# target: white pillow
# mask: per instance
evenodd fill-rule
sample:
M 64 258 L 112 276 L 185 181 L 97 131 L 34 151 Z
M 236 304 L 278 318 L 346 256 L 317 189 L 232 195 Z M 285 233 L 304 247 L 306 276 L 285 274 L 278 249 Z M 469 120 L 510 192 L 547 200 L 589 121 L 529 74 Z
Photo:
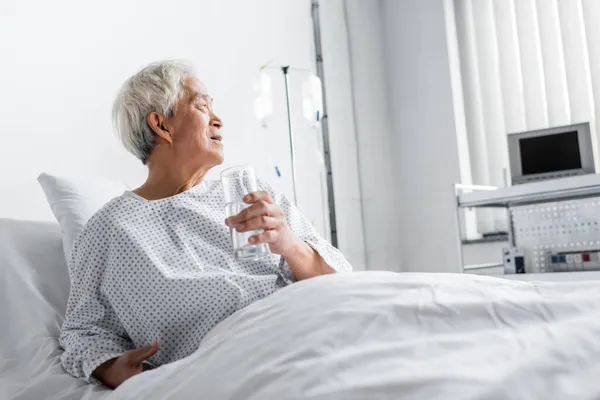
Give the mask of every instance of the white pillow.
M 62 233 L 63 250 L 67 261 L 68 260 L 74 243 L 87 222 L 93 215 L 97 211 L 111 199 L 121 194 L 129 188 L 122 183 L 92 179 L 59 177 L 43 173 L 38 178 L 52 211 L 60 226 Z
M 58 337 L 69 293 L 69 278 L 61 244 L 61 236 L 58 224 L 51 222 L 24 221 L 0 219 L 0 305 L 0 332 L 0 367 L 2 363 L 1 358 L 12 356 L 20 346 L 24 345 L 36 336 L 45 337 Z
M 56 222 L 23 221 L 0 219 L 0 399 L 99 399 L 102 394 L 98 393 L 102 388 L 95 385 L 88 385 L 66 373 L 59 360 L 61 354 L 58 339 L 66 308 L 70 283 L 62 246 L 60 227 Z

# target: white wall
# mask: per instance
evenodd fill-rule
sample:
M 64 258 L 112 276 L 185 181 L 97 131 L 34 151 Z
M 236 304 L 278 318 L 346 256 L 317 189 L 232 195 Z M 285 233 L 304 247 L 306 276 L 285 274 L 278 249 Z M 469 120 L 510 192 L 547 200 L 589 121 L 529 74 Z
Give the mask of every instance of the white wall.
M 395 172 L 392 164 L 390 111 L 387 97 L 384 56 L 383 32 L 381 24 L 381 7 L 379 1 L 346 0 L 344 12 L 348 31 L 349 62 L 357 147 L 357 155 L 362 197 L 362 207 L 365 236 L 366 259 L 367 269 L 401 271 L 399 215 L 396 198 L 398 194 L 394 178 Z
M 343 11 L 343 0 L 321 0 L 320 5 L 320 12 L 322 35 L 322 47 L 324 62 L 326 92 L 328 105 L 332 166 L 334 173 L 333 179 L 338 227 L 339 248 L 345 249 L 346 256 L 353 260 L 354 269 L 366 269 L 366 254 L 364 242 L 364 227 L 361 186 L 358 178 L 358 143 L 356 139 L 356 125 L 352 101 L 353 97 L 352 78 L 349 67 L 350 60 L 347 31 Z
M 122 149 L 114 135 L 110 119 L 110 112 L 114 94 L 125 79 L 149 62 L 173 58 L 188 59 L 197 65 L 201 77 L 216 100 L 216 109 L 225 122 L 226 165 L 252 163 L 263 177 L 291 196 L 290 169 L 282 74 L 274 70 L 274 116 L 266 132 L 261 128 L 252 111 L 253 83 L 259 66 L 270 60 L 300 68 L 314 68 L 313 34 L 309 0 L 286 1 L 274 0 L 179 0 L 167 2 L 155 0 L 141 2 L 109 0 L 98 2 L 85 2 L 70 0 L 24 2 L 16 0 L 3 0 L 0 4 L 0 52 L 2 59 L 0 78 L 0 118 L 3 122 L 0 152 L 0 217 L 48 220 L 52 217 L 35 180 L 42 170 L 65 175 L 79 175 L 120 180 L 132 186 L 142 184 L 146 174 L 145 167 Z M 316 154 L 317 132 L 310 129 L 301 112 L 301 82 L 304 74 L 292 74 L 293 121 L 297 142 L 299 205 L 321 232 L 325 231 L 326 212 L 323 208 L 319 182 L 319 165 Z M 352 214 L 341 205 L 340 228 L 348 237 L 340 241 L 341 248 L 355 264 L 362 265 L 362 227 L 345 221 Z M 337 179 L 338 203 L 353 205 L 359 201 L 355 193 L 341 186 L 342 179 Z M 279 180 L 268 163 L 268 154 L 284 175 Z M 344 141 L 339 138 L 332 149 L 335 158 L 340 153 L 335 146 Z M 347 175 L 349 171 L 338 167 L 335 174 Z M 340 132 L 344 128 L 336 127 L 332 117 L 332 131 Z M 332 104 L 333 111 L 344 104 Z
M 452 184 L 461 180 L 448 44 L 444 0 L 381 0 L 381 12 L 384 30 L 386 73 L 392 123 L 392 142 L 395 183 L 398 189 L 398 198 L 395 206 L 400 216 L 400 251 L 403 271 L 425 271 L 456 272 L 460 270 L 458 252 L 458 241 Z
M 462 88 L 455 33 L 453 11 L 445 0 L 324 0 L 322 4 L 325 70 L 329 97 L 337 99 L 352 98 L 352 107 L 334 110 L 344 115 L 345 141 L 349 150 L 337 154 L 353 174 L 356 163 L 360 179 L 358 183 L 346 179 L 360 199 L 365 237 L 365 261 L 367 269 L 385 269 L 399 271 L 459 271 L 458 235 L 452 184 L 458 182 L 470 183 L 468 159 L 458 154 L 468 154 L 462 95 Z M 353 210 L 356 220 L 359 215 L 355 205 Z

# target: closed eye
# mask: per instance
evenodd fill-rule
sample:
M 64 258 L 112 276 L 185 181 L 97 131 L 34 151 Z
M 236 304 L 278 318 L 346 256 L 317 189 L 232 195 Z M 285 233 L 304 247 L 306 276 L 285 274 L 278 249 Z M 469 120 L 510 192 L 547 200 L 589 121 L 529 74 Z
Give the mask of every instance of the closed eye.
M 206 94 L 197 94 L 193 96 L 192 102 L 197 109 L 204 113 L 208 113 L 212 108 L 213 99 L 209 96 Z
M 207 104 L 198 104 L 200 105 L 196 105 L 196 108 L 202 112 L 207 113 L 209 109 Z

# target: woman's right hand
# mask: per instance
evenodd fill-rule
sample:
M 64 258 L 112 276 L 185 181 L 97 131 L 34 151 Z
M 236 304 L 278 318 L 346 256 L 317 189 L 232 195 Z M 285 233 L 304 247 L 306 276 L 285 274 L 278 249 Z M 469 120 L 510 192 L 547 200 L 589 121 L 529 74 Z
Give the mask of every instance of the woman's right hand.
M 114 389 L 131 377 L 143 372 L 143 362 L 155 354 L 158 350 L 159 346 L 158 341 L 154 341 L 151 345 L 145 346 L 132 350 L 126 352 L 119 357 L 106 361 L 94 370 L 93 375 L 105 385 Z

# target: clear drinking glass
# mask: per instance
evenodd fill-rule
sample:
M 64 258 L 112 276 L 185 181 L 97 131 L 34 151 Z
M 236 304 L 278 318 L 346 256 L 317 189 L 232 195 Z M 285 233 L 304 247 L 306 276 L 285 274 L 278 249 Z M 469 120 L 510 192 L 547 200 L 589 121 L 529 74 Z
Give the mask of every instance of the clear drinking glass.
M 251 206 L 243 202 L 243 197 L 248 194 L 258 190 L 257 182 L 254 170 L 251 165 L 243 165 L 225 169 L 221 174 L 221 178 L 226 206 L 225 212 L 227 217 L 236 215 L 243 210 Z M 231 239 L 233 247 L 234 257 L 239 260 L 258 259 L 271 253 L 267 244 L 252 244 L 248 243 L 248 239 L 252 236 L 262 233 L 262 230 L 257 230 L 245 232 L 238 232 L 234 229 L 230 228 Z

